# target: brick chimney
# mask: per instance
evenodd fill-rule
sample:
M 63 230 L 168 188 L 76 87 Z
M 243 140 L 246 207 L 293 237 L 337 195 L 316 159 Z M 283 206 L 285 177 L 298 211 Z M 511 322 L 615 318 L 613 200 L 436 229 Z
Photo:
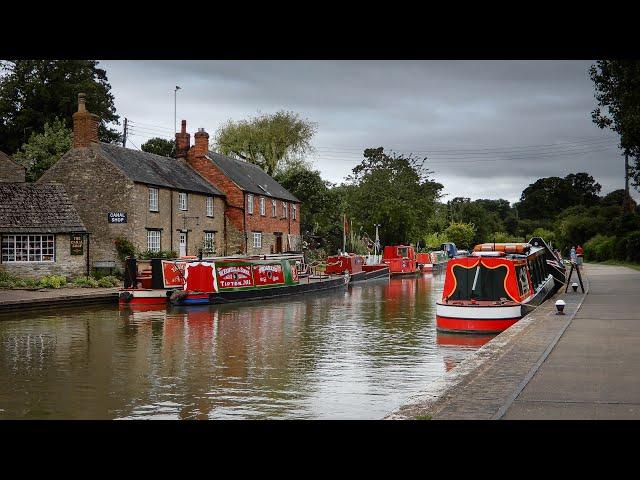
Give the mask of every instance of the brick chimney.
M 99 142 L 98 137 L 98 128 L 100 121 L 98 116 L 87 111 L 85 103 L 86 94 L 82 93 L 78 93 L 78 111 L 73 114 L 73 148 L 84 147 L 88 147 L 91 142 Z
M 199 157 L 207 156 L 209 147 L 208 143 L 209 137 L 208 133 L 205 132 L 204 128 L 199 128 L 197 133 L 194 134 L 194 139 L 195 143 L 193 148 L 193 152 L 194 156 Z
M 190 134 L 186 132 L 186 120 L 181 120 L 181 131 L 176 134 L 175 143 L 176 141 L 176 158 L 183 158 L 183 159 L 187 157 L 187 153 L 190 147 Z

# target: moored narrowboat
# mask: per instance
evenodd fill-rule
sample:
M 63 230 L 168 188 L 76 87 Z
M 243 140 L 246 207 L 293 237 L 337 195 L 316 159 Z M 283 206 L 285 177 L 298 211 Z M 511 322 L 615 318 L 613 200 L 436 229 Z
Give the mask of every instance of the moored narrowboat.
M 449 261 L 449 257 L 446 251 L 434 251 L 426 253 L 417 253 L 417 265 L 421 272 L 425 273 L 430 272 L 441 272 Z
M 416 274 L 420 271 L 417 265 L 416 255 L 413 246 L 399 245 L 397 246 L 385 246 L 383 252 L 383 256 L 382 260 L 384 264 L 388 265 L 391 276 Z
M 477 245 L 470 256 L 452 258 L 448 263 L 442 298 L 436 305 L 436 326 L 439 331 L 470 333 L 497 333 L 505 330 L 546 299 L 564 283 L 566 273 L 563 265 L 544 241 L 539 237 L 534 237 L 527 243 L 489 243 Z
M 310 275 L 301 280 L 295 262 L 285 259 L 250 260 L 236 259 L 226 259 L 214 262 L 208 261 L 191 262 L 186 265 L 184 275 L 185 281 L 183 291 L 174 291 L 169 298 L 171 304 L 178 305 L 214 304 L 265 299 L 344 287 L 348 284 L 350 277 L 348 273 L 341 275 Z

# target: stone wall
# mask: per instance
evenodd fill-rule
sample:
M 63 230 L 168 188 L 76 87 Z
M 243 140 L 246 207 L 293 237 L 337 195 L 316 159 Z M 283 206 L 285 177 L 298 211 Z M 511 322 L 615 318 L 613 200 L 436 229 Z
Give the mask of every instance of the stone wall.
M 183 211 L 178 208 L 178 192 L 163 188 L 158 188 L 158 212 L 150 212 L 149 207 L 149 186 L 137 183 L 134 189 L 133 202 L 136 212 L 135 219 L 130 227 L 133 232 L 133 243 L 142 251 L 147 250 L 147 229 L 154 228 L 162 229 L 161 238 L 161 250 L 173 250 L 179 254 L 179 231 L 187 231 L 187 255 L 198 255 L 198 251 L 202 246 L 205 232 L 215 232 L 216 254 L 224 253 L 224 200 L 220 197 L 214 197 L 214 216 L 209 218 L 206 214 L 206 201 L 207 195 L 187 192 L 187 210 Z
M 0 151 L 0 182 L 25 182 L 25 167 L 16 163 L 12 160 L 7 155 Z
M 96 261 L 117 261 L 117 252 L 113 241 L 120 235 L 133 242 L 131 224 L 136 222 L 136 213 L 133 207 L 133 200 L 135 184 L 125 176 L 123 172 L 101 156 L 98 144 L 87 147 L 72 149 L 66 154 L 40 178 L 37 182 L 58 182 L 63 184 L 67 193 L 90 235 L 90 262 L 92 267 Z M 127 223 L 121 224 L 108 223 L 107 216 L 109 212 L 127 212 Z
M 0 267 L 7 272 L 23 278 L 31 278 L 36 279 L 50 275 L 63 275 L 69 278 L 86 275 L 86 263 L 87 247 L 86 236 L 83 240 L 83 255 L 78 255 L 72 256 L 70 253 L 70 234 L 55 234 L 55 262 L 31 262 L 1 263 Z

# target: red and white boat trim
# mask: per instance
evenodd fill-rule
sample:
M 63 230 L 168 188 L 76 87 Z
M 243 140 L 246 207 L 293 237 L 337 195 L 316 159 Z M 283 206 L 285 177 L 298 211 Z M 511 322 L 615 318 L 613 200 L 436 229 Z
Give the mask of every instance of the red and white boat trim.
M 170 291 L 166 289 L 121 289 L 119 293 L 119 305 L 166 305 L 168 300 L 167 293 Z
M 501 332 L 515 323 L 522 317 L 522 309 L 521 305 L 512 303 L 505 305 L 500 305 L 478 304 L 466 306 L 465 305 L 445 304 L 437 302 L 436 307 L 436 325 L 439 331 L 462 332 L 494 333 Z

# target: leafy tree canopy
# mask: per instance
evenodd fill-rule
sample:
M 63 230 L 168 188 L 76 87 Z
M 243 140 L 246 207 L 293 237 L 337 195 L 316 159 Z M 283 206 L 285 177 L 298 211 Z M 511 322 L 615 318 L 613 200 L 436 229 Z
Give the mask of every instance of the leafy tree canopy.
M 475 235 L 475 225 L 473 224 L 461 222 L 452 222 L 447 228 L 444 233 L 449 242 L 455 243 L 457 248 L 462 249 L 469 249 L 473 247 L 473 239 Z
M 364 160 L 352 170 L 352 174 L 347 179 L 353 188 L 348 198 L 347 213 L 363 227 L 365 232 L 374 232 L 373 224 L 381 224 L 380 234 L 381 244 L 388 245 L 410 242 L 414 243 L 424 238 L 428 231 L 428 223 L 435 210 L 436 202 L 443 186 L 430 178 L 431 172 L 424 167 L 425 159 L 418 159 L 395 154 L 385 154 L 383 147 L 364 150 Z
M 273 114 L 263 114 L 250 119 L 236 122 L 230 120 L 218 130 L 215 137 L 216 146 L 220 153 L 233 156 L 258 165 L 271 175 L 275 172 L 279 164 L 285 160 L 299 157 L 312 150 L 310 142 L 317 129 L 317 125 L 293 112 L 285 111 L 280 111 Z
M 175 142 L 161 138 L 156 137 L 149 140 L 141 145 L 141 150 L 145 152 L 151 153 L 167 157 L 174 157 L 175 153 Z
M 595 97 L 599 105 L 592 111 L 592 121 L 601 128 L 609 128 L 620 135 L 620 148 L 635 160 L 630 172 L 633 184 L 637 190 L 640 186 L 640 60 L 600 60 L 590 67 L 590 75 L 595 87 Z
M 40 178 L 44 172 L 56 163 L 61 156 L 71 149 L 72 145 L 72 133 L 70 129 L 66 128 L 64 122 L 56 118 L 50 123 L 45 123 L 43 133 L 32 133 L 28 142 L 22 145 L 21 149 L 13 155 L 13 160 L 26 167 L 26 180 L 32 182 Z
M 77 109 L 77 95 L 81 92 L 86 93 L 89 110 L 100 117 L 99 137 L 101 141 L 110 142 L 119 141 L 119 133 L 108 125 L 119 120 L 114 104 L 114 100 L 105 70 L 98 68 L 98 62 L 93 60 L 16 60 L 0 62 L 0 149 L 9 154 L 16 152 L 30 134 L 42 132 L 45 124 L 59 118 L 67 128 L 73 129 L 72 115 Z

